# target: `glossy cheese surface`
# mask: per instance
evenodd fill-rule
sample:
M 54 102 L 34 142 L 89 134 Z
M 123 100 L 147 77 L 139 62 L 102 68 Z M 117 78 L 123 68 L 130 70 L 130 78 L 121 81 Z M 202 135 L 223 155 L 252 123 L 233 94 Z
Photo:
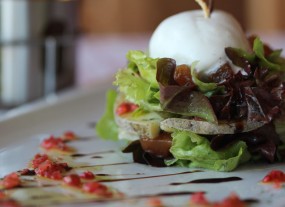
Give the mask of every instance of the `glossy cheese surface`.
M 249 45 L 246 36 L 237 20 L 231 15 L 222 11 L 217 11 L 213 12 L 210 18 L 205 18 L 201 10 L 195 10 L 193 11 L 188 11 L 177 14 L 166 19 L 160 24 L 154 32 L 151 38 L 149 48 L 150 56 L 154 58 L 160 58 L 167 57 L 175 59 L 178 65 L 181 64 L 186 64 L 190 65 L 195 61 L 199 61 L 197 68 L 197 72 L 201 74 L 206 75 L 216 71 L 219 67 L 227 61 L 227 58 L 224 51 L 225 47 L 234 47 L 249 50 Z M 241 69 L 233 67 L 234 71 L 236 72 Z

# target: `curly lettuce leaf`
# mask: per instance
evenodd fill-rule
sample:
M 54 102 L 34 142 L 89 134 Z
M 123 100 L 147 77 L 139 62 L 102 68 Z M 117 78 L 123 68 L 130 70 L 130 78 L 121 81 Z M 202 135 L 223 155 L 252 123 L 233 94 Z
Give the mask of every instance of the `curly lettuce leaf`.
M 281 71 L 282 69 L 282 65 L 272 62 L 267 58 L 265 57 L 264 46 L 260 38 L 256 38 L 254 41 L 253 50 L 257 57 L 260 59 L 261 63 L 260 62 L 261 66 L 263 66 L 269 68 L 274 71 Z M 277 55 L 281 56 L 281 52 L 279 51 L 272 54 L 271 54 L 274 58 L 275 60 L 277 57 Z M 270 58 L 274 59 L 272 57 Z
M 124 69 L 116 73 L 116 81 L 113 83 L 118 86 L 119 86 L 118 90 L 124 94 L 125 94 L 126 99 L 133 103 L 137 104 L 144 109 L 149 110 L 160 111 L 161 109 L 159 101 L 159 99 L 157 99 L 157 93 L 160 89 L 152 87 L 150 83 L 141 77 L 141 76 L 129 69 Z
M 176 64 L 175 60 L 168 58 L 160 58 L 157 63 L 157 74 L 156 78 L 160 86 L 160 103 L 163 110 L 168 112 L 186 116 L 196 116 L 204 119 L 210 122 L 216 123 L 217 119 L 215 114 L 207 97 L 200 92 L 194 91 L 196 86 L 194 85 L 184 85 L 182 86 L 178 85 L 174 79 L 174 73 L 176 68 Z
M 265 46 L 261 40 L 258 37 L 254 39 L 253 44 L 253 51 L 254 52 L 250 53 L 244 50 L 229 47 L 225 49 L 225 51 L 228 57 L 233 63 L 234 64 L 245 69 L 246 70 L 248 69 L 249 63 L 252 64 L 257 65 L 264 68 L 268 68 L 270 71 L 277 72 L 285 72 L 285 59 L 281 57 L 282 50 L 281 49 L 277 50 L 273 50 L 269 49 L 269 53 L 267 50 L 267 55 L 265 51 Z
M 150 83 L 152 87 L 158 88 L 158 84 L 156 80 L 156 68 L 157 60 L 159 59 L 154 59 L 147 56 L 144 52 L 135 50 L 132 50 L 128 52 L 126 56 L 129 62 L 129 68 L 132 68 L 134 71 L 138 70 L 141 77 L 149 83 Z
M 114 106 L 117 95 L 116 91 L 112 90 L 109 90 L 106 95 L 106 102 L 107 102 L 104 114 L 98 122 L 97 122 L 95 130 L 96 130 L 97 135 L 103 139 L 110 140 L 118 140 L 118 128 L 115 122 L 114 117 Z
M 209 169 L 219 171 L 231 171 L 235 169 L 240 164 L 244 163 L 250 159 L 250 155 L 247 150 L 247 146 L 245 142 L 239 141 L 229 146 L 225 149 L 219 151 L 215 151 L 211 149 L 209 141 L 205 138 L 201 136 L 191 132 L 181 131 L 177 131 L 172 134 L 173 140 L 172 146 L 170 150 L 175 159 L 167 161 L 166 164 L 176 164 L 188 167 L 196 167 Z
M 213 91 L 215 91 L 218 87 L 219 86 L 215 83 L 207 83 L 200 80 L 199 81 L 198 75 L 195 70 L 195 68 L 198 62 L 196 61 L 192 63 L 191 68 L 191 74 L 193 82 L 196 84 L 201 92 L 206 93 Z

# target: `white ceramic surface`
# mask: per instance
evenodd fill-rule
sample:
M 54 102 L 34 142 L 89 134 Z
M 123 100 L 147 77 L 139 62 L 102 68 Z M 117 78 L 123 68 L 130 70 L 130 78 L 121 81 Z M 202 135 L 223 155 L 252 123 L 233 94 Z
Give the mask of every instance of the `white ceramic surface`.
M 138 195 L 146 195 L 173 192 L 189 191 L 190 192 L 205 191 L 208 198 L 212 201 L 217 201 L 224 198 L 233 192 L 237 193 L 242 199 L 256 199 L 260 202 L 251 206 L 269 207 L 267 206 L 280 207 L 285 207 L 285 197 L 284 199 L 285 188 L 276 189 L 269 185 L 264 185 L 259 183 L 262 178 L 272 169 L 279 169 L 285 171 L 285 164 L 279 164 L 248 165 L 238 168 L 235 172 L 226 173 L 203 170 L 203 172 L 197 172 L 189 174 L 176 174 L 182 172 L 195 170 L 175 167 L 163 168 L 159 168 L 138 164 L 132 163 L 131 155 L 121 153 L 122 144 L 114 142 L 104 141 L 95 136 L 94 128 L 90 126 L 102 115 L 105 101 L 104 95 L 106 90 L 103 87 L 99 90 L 90 90 L 81 92 L 71 93 L 51 103 L 41 103 L 34 107 L 37 109 L 31 109 L 3 119 L 0 123 L 1 138 L 0 141 L 0 178 L 8 173 L 25 168 L 35 154 L 40 151 L 39 144 L 41 140 L 51 134 L 58 135 L 67 130 L 72 130 L 81 137 L 90 137 L 84 141 L 76 141 L 70 144 L 80 153 L 93 153 L 113 150 L 116 152 L 105 153 L 101 154 L 102 158 L 98 159 L 91 159 L 92 155 L 84 157 L 79 157 L 75 159 L 76 163 L 84 163 L 90 165 L 104 165 L 93 172 L 98 173 L 111 174 L 113 178 L 135 178 L 155 176 L 151 178 L 127 180 L 105 183 L 124 193 L 131 198 Z M 147 198 L 124 200 L 106 203 L 79 203 L 60 205 L 61 206 L 145 206 Z M 228 182 L 213 184 L 189 184 L 173 186 L 169 183 L 178 182 L 186 182 L 198 179 L 215 178 L 236 177 L 243 178 L 239 181 Z M 167 206 L 185 206 L 189 203 L 190 194 L 181 196 L 165 196 L 161 197 Z M 116 165 L 105 165 L 113 163 L 124 163 Z M 158 177 L 158 175 L 168 175 Z

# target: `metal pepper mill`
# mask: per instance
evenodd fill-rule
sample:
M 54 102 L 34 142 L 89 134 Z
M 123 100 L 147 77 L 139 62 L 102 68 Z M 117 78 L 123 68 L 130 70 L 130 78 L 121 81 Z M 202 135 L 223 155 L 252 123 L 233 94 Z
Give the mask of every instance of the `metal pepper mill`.
M 75 53 L 76 40 L 78 33 L 77 25 L 78 1 L 63 1 L 53 0 L 31 1 L 22 1 L 0 0 L 0 52 L 0 108 L 10 108 L 48 95 L 73 86 L 76 62 Z

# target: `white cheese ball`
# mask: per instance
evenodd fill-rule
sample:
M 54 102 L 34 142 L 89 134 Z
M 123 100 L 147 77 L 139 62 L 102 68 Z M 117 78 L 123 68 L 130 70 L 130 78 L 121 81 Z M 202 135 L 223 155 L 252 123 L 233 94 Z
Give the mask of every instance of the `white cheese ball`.
M 161 58 L 165 57 L 172 58 L 176 60 L 177 65 L 184 64 L 190 65 L 195 61 L 199 61 L 196 67 L 197 72 L 201 75 L 207 75 L 214 72 L 228 60 L 225 53 L 225 47 L 232 47 L 244 49 L 249 51 L 250 49 L 246 36 L 237 20 L 231 15 L 222 11 L 215 11 L 212 13 L 210 18 L 205 18 L 202 10 L 195 10 L 193 11 L 188 11 L 177 14 L 166 19 L 160 24 L 154 32 L 150 40 L 149 51 L 151 57 L 156 58 Z M 235 73 L 241 69 L 231 64 Z

